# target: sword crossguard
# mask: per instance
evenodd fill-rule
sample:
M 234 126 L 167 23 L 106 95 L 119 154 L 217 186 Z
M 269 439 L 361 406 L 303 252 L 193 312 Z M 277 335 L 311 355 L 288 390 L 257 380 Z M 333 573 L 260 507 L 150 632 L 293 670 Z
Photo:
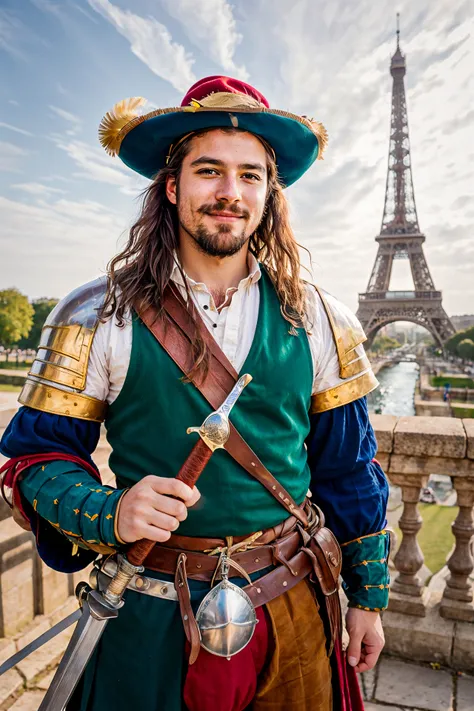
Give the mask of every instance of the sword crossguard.
M 206 418 L 200 427 L 191 427 L 186 430 L 188 434 L 196 432 L 205 443 L 211 452 L 224 447 L 230 435 L 230 431 L 229 414 L 238 398 L 247 384 L 251 382 L 252 378 L 251 374 L 245 374 L 239 378 L 234 387 L 226 399 L 218 409 L 206 417 Z

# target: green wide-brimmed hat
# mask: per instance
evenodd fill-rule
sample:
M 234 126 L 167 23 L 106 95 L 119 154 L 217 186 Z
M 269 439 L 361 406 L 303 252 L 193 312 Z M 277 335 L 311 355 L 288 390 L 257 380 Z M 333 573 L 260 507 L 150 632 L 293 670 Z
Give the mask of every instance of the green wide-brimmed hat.
M 174 149 L 184 138 L 194 132 L 206 129 L 225 127 L 242 129 L 264 139 L 274 149 L 280 182 L 287 187 L 298 180 L 317 159 L 322 159 L 327 142 L 327 132 L 322 124 L 306 117 L 271 108 L 263 95 L 250 85 L 239 80 L 223 76 L 211 76 L 202 79 L 192 86 L 185 96 L 180 107 L 157 109 L 147 113 L 139 114 L 146 100 L 138 97 L 123 100 L 104 116 L 99 128 L 99 139 L 106 151 L 113 156 L 118 155 L 123 162 L 134 171 L 150 179 L 154 178 L 160 169 L 166 165 Z

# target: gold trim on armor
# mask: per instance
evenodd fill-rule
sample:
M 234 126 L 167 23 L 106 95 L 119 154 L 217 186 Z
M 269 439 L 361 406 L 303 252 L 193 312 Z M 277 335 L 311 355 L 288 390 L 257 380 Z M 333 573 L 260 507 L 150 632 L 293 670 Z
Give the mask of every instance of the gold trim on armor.
M 61 384 L 79 390 L 83 390 L 86 384 L 87 370 L 89 359 L 96 327 L 91 329 L 77 324 L 65 326 L 52 326 L 46 325 L 43 329 L 37 355 L 28 374 L 54 383 Z
M 323 304 L 332 330 L 338 357 L 340 370 L 339 373 L 340 377 L 345 379 L 366 369 L 369 366 L 361 367 L 357 370 L 357 359 L 354 359 L 354 349 L 359 345 L 368 339 L 356 317 L 351 314 L 350 319 L 347 313 L 338 312 L 332 309 L 322 289 L 315 286 Z
M 363 356 L 354 360 L 347 365 L 339 369 L 344 371 L 344 378 L 350 378 L 355 376 L 370 369 L 371 365 L 368 357 L 364 354 Z
M 352 402 L 366 395 L 377 387 L 379 383 L 371 370 L 357 378 L 341 384 L 333 388 L 316 394 L 312 396 L 310 412 L 312 414 L 324 412 Z
M 46 384 L 27 379 L 19 397 L 19 403 L 44 412 L 98 422 L 103 422 L 106 414 L 107 403 L 88 396 L 72 392 L 67 392 Z

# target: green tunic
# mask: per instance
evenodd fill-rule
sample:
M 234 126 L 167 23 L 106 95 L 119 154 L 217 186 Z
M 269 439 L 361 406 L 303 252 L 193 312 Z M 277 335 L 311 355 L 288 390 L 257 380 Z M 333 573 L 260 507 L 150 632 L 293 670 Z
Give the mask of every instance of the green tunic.
M 309 409 L 313 377 L 311 356 L 305 331 L 299 328 L 297 337 L 289 334 L 290 325 L 281 315 L 279 301 L 268 276 L 262 269 L 259 315 L 253 343 L 241 373 L 250 373 L 254 378 L 242 394 L 232 412 L 232 421 L 266 466 L 300 504 L 309 486 L 310 475 L 304 443 L 309 431 Z M 186 427 L 201 424 L 210 411 L 210 406 L 194 386 L 181 381 L 182 374 L 141 321 L 135 317 L 131 358 L 126 380 L 119 396 L 110 408 L 106 422 L 107 436 L 113 450 L 109 463 L 120 487 L 130 486 L 148 474 L 174 477 L 196 441 L 195 437 L 186 434 Z M 182 711 L 181 692 L 186 671 L 184 648 L 185 640 L 178 604 L 128 591 L 118 619 L 109 623 L 85 675 L 80 711 L 129 711 L 134 708 L 145 708 L 149 711 Z M 242 535 L 275 525 L 286 517 L 285 511 L 272 496 L 222 449 L 214 454 L 199 481 L 202 498 L 180 526 L 179 534 L 201 536 Z M 207 583 L 190 581 L 193 602 L 197 605 L 209 588 Z M 147 575 L 167 579 L 164 575 L 145 571 Z M 247 584 L 241 579 L 234 579 L 237 584 Z

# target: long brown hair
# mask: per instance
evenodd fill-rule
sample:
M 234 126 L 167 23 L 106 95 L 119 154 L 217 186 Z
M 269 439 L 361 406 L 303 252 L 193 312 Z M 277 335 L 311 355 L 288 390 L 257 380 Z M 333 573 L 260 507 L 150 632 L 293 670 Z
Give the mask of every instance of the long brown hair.
M 192 138 L 207 131 L 194 133 L 182 141 L 173 152 L 167 165 L 159 171 L 155 179 L 142 195 L 143 200 L 141 214 L 131 229 L 125 248 L 111 260 L 108 266 L 108 288 L 100 316 L 103 321 L 115 313 L 119 326 L 123 326 L 125 313 L 133 307 L 144 309 L 152 305 L 163 315 L 162 305 L 164 292 L 170 281 L 173 268 L 177 264 L 187 288 L 187 281 L 175 256 L 178 246 L 179 225 L 176 206 L 169 201 L 166 194 L 166 186 L 168 175 L 174 177 L 178 183 L 183 161 L 190 149 Z M 249 239 L 249 250 L 265 268 L 279 297 L 282 315 L 294 326 L 300 327 L 306 316 L 306 303 L 304 282 L 300 278 L 300 260 L 297 243 L 290 225 L 288 204 L 278 177 L 273 149 L 261 138 L 267 154 L 268 188 L 265 208 L 261 223 Z M 193 366 L 186 379 L 205 378 L 209 367 L 209 357 L 206 345 L 200 333 L 196 314 L 190 308 L 190 316 L 195 328 L 195 336 L 193 340 Z M 219 130 L 233 132 L 239 129 L 224 128 Z

